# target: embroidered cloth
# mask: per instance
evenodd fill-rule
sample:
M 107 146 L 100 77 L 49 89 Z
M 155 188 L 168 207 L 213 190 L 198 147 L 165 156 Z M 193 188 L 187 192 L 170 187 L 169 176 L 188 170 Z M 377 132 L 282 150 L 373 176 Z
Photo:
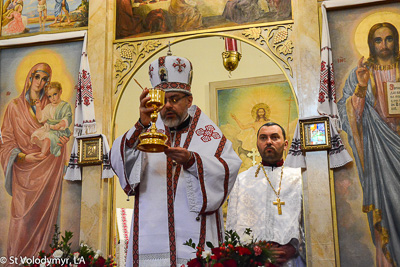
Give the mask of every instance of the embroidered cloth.
M 78 81 L 75 87 L 76 91 L 75 113 L 74 136 L 78 136 L 83 135 L 94 133 L 96 132 L 96 126 L 94 106 L 94 102 L 91 79 L 88 57 L 86 52 L 87 40 L 87 34 L 85 34 L 81 57 L 80 67 L 79 72 Z
M 332 120 L 332 122 L 336 129 L 340 130 L 341 128 L 340 117 L 339 119 L 336 98 L 336 91 L 334 77 L 334 71 L 332 57 L 332 52 L 326 10 L 323 2 L 321 7 L 322 15 L 321 57 L 320 82 L 318 101 L 318 106 L 317 110 L 320 115 L 329 116 Z
M 333 127 L 331 119 L 330 120 L 330 126 L 331 140 L 332 148 L 328 151 L 330 168 L 337 168 L 343 166 L 353 160 L 347 151 L 335 127 Z M 299 167 L 306 168 L 306 160 L 305 155 L 301 149 L 300 128 L 298 121 L 296 128 L 289 151 L 288 155 L 285 161 L 285 166 L 297 168 Z M 313 117 L 302 118 L 298 120 L 307 119 L 318 118 L 318 115 Z
M 88 135 L 80 136 L 75 138 L 69 162 L 66 173 L 64 177 L 65 180 L 72 180 L 70 181 L 82 180 L 81 175 L 81 167 L 78 163 L 78 140 L 82 138 L 95 137 L 101 136 L 103 141 L 103 151 L 102 174 L 102 178 L 111 178 L 115 175 L 111 167 L 109 158 L 109 154 L 110 148 L 107 139 L 104 134 L 92 134 Z
M 126 258 L 128 249 L 128 245 L 130 232 L 131 221 L 133 213 L 133 209 L 122 208 L 118 208 L 116 209 L 117 221 L 117 225 L 118 235 L 119 239 L 117 243 L 117 252 L 118 256 L 116 257 L 118 262 L 117 263 L 118 266 L 125 266 L 126 262 Z

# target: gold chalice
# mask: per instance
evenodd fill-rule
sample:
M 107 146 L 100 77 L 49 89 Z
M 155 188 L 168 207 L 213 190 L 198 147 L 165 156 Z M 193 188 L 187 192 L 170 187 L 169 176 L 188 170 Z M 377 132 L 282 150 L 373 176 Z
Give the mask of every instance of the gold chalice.
M 153 107 L 154 111 L 151 116 L 152 125 L 149 132 L 146 132 L 139 135 L 140 144 L 136 148 L 145 152 L 149 152 L 154 153 L 159 152 L 163 152 L 168 146 L 165 144 L 168 138 L 165 134 L 159 133 L 157 132 L 156 123 L 158 116 L 158 112 L 163 108 L 165 101 L 165 92 L 159 89 L 151 88 L 147 96 L 150 96 L 151 98 L 146 104 L 147 107 Z

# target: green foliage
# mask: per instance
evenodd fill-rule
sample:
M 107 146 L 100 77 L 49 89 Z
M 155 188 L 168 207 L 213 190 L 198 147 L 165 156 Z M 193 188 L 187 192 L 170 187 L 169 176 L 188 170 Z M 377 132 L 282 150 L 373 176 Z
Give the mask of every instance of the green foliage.
M 50 245 L 51 249 L 55 251 L 55 250 L 59 249 L 58 246 L 59 242 L 59 238 L 61 231 L 60 233 L 59 228 L 57 224 L 55 224 L 54 227 L 55 227 L 55 231 L 53 235 L 52 242 Z
M 193 242 L 191 238 L 189 240 L 184 243 L 184 245 L 186 245 L 193 248 L 194 250 L 196 248 L 196 244 Z
M 81 243 L 78 250 L 74 252 L 71 247 L 72 243 L 71 241 L 73 236 L 73 233 L 69 231 L 65 231 L 64 235 L 61 234 L 59 227 L 55 224 L 55 229 L 50 247 L 51 249 L 50 253 L 46 253 L 43 250 L 38 253 L 40 259 L 45 258 L 51 259 L 59 257 L 64 258 L 62 259 L 67 260 L 71 267 L 74 262 L 78 262 L 81 263 L 77 266 L 93 267 L 91 266 L 101 267 L 110 266 L 115 266 L 114 260 L 111 255 L 105 258 L 102 256 L 100 251 L 96 251 L 87 245 L 83 243 Z M 61 267 L 58 265 L 53 264 L 52 266 L 57 267 Z M 59 256 L 55 256 L 56 253 Z M 29 266 L 28 264 L 23 266 Z M 32 266 L 37 266 L 35 265 L 29 265 Z

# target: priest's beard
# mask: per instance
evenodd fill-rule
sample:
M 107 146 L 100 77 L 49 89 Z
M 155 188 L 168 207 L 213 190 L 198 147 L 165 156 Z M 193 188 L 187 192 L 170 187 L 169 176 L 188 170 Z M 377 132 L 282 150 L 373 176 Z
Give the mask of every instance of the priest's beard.
M 268 164 L 274 164 L 281 160 L 283 158 L 284 146 L 279 147 L 276 147 L 272 145 L 268 145 L 263 148 L 263 149 L 258 146 L 260 145 L 257 145 L 257 147 L 263 161 Z M 268 150 L 271 149 L 272 151 Z
M 171 128 L 179 126 L 180 124 L 184 122 L 187 117 L 187 110 L 182 114 L 178 114 L 177 112 L 173 110 L 169 110 L 168 112 L 172 112 L 177 116 L 174 118 L 166 118 L 160 113 L 161 118 L 163 122 L 167 127 Z

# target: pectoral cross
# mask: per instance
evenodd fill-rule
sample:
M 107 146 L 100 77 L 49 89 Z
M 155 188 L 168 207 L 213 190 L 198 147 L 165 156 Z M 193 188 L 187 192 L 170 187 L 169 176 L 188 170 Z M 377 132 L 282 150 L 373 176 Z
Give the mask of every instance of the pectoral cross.
M 247 157 L 251 157 L 252 158 L 252 162 L 253 166 L 256 165 L 257 161 L 256 160 L 256 156 L 260 156 L 259 152 L 256 150 L 258 149 L 252 148 L 252 152 L 247 154 Z
M 273 205 L 277 205 L 278 210 L 278 214 L 281 215 L 282 213 L 281 205 L 285 205 L 285 202 L 281 202 L 279 197 L 278 199 L 277 197 L 277 201 L 275 201 L 274 200 Z

